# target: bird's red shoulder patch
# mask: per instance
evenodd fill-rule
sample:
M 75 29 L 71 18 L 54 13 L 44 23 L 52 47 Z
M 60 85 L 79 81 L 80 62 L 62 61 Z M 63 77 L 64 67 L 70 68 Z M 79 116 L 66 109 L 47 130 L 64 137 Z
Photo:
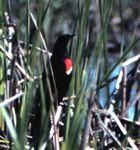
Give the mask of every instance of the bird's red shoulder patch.
M 67 75 L 71 74 L 73 68 L 71 59 L 69 58 L 65 58 L 64 61 L 66 69 L 66 73 Z

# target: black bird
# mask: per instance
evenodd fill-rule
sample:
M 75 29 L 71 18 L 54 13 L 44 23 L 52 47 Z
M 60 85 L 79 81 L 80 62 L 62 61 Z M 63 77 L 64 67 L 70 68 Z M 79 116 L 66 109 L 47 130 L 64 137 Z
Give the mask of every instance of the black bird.
M 68 89 L 69 85 L 72 75 L 72 71 L 73 67 L 72 65 L 72 61 L 69 56 L 68 50 L 67 49 L 67 45 L 69 41 L 69 40 L 73 38 L 74 34 L 64 34 L 57 39 L 53 49 L 53 53 L 51 59 L 51 63 L 53 72 L 56 85 L 58 97 L 58 103 L 62 101 L 62 99 L 65 95 Z
M 56 41 L 53 48 L 53 52 L 51 58 L 52 72 L 53 70 L 54 79 L 55 83 L 54 84 L 51 73 L 50 75 L 50 79 L 51 87 L 53 94 L 55 94 L 54 85 L 55 84 L 58 96 L 55 100 L 59 100 L 54 104 L 59 104 L 62 100 L 66 93 L 68 89 L 69 85 L 72 75 L 72 71 L 73 67 L 72 65 L 72 61 L 69 56 L 69 53 L 67 49 L 67 45 L 71 38 L 72 39 L 74 35 L 74 34 L 64 34 L 60 36 Z M 37 90 L 35 99 L 36 99 L 35 105 L 33 110 L 33 114 L 35 115 L 34 119 L 32 121 L 32 125 L 31 134 L 33 137 L 33 143 L 35 150 L 38 149 L 38 144 L 40 137 L 43 133 L 43 129 L 40 129 L 41 117 L 42 112 L 41 95 L 39 87 Z M 50 108 L 50 97 L 47 90 L 48 88 L 47 81 L 46 72 L 44 69 L 42 76 L 42 77 L 44 92 L 46 100 L 46 104 L 47 112 L 45 113 L 49 114 Z

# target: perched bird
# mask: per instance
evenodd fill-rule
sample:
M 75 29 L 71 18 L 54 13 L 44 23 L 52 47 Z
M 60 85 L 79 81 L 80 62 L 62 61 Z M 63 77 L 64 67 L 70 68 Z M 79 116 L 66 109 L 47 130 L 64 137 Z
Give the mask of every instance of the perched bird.
M 64 34 L 59 37 L 58 38 L 55 43 L 53 48 L 53 52 L 51 58 L 51 64 L 54 78 L 55 84 L 53 81 L 51 73 L 50 76 L 50 80 L 52 92 L 54 94 L 55 92 L 54 87 L 56 87 L 58 97 L 54 100 L 58 100 L 55 103 L 59 104 L 62 100 L 66 93 L 68 89 L 69 85 L 72 75 L 72 71 L 73 67 L 72 65 L 72 61 L 69 56 L 69 53 L 67 49 L 67 45 L 69 41 L 73 38 L 74 34 Z M 32 121 L 32 129 L 31 134 L 33 137 L 34 142 L 35 140 L 35 146 L 34 144 L 35 149 L 38 149 L 38 144 L 40 137 L 38 136 L 43 134 L 43 129 L 40 130 L 41 114 L 42 114 L 41 96 L 40 90 L 38 87 L 36 94 L 36 98 L 35 96 L 36 101 L 34 112 L 35 117 Z M 42 75 L 43 87 L 45 92 L 44 92 L 46 100 L 46 102 L 47 114 L 50 110 L 50 97 L 47 90 L 48 88 L 47 82 L 46 71 L 44 70 Z
M 53 71 L 52 75 L 50 70 L 49 77 L 52 93 L 53 94 L 55 95 L 57 93 L 57 97 L 55 98 L 55 102 L 54 106 L 55 106 L 61 102 L 67 91 L 69 86 L 69 84 L 71 80 L 73 67 L 72 65 L 72 61 L 69 56 L 69 53 L 67 49 L 68 42 L 73 38 L 74 34 L 64 34 L 59 37 L 58 38 L 55 43 L 53 49 L 52 55 L 50 59 L 51 59 L 52 73 Z M 47 89 L 49 88 L 46 79 L 47 81 L 46 73 L 45 68 L 42 75 L 43 87 L 45 91 L 44 93 L 46 98 L 46 106 L 47 110 L 50 110 L 50 102 L 51 100 L 50 95 Z M 37 97 L 41 97 L 40 96 L 40 90 L 38 90 L 37 95 Z M 38 99 L 40 98 L 36 98 Z M 57 92 L 56 91 L 57 89 Z
M 67 45 L 69 41 L 69 40 L 73 38 L 74 34 L 64 34 L 57 39 L 55 44 L 53 48 L 53 53 L 51 59 L 52 68 L 54 76 L 56 86 L 57 90 L 58 98 L 58 103 L 62 101 L 62 99 L 65 95 L 67 90 L 68 90 L 69 85 L 72 75 L 72 71 L 73 67 L 72 65 L 72 61 L 69 56 L 68 50 L 67 49 Z

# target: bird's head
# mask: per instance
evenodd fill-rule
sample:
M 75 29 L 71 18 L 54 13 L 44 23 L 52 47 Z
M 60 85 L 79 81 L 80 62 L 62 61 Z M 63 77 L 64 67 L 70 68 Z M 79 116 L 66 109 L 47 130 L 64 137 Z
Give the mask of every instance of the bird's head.
M 61 56 L 64 55 L 65 52 L 67 52 L 67 45 L 70 39 L 72 39 L 74 36 L 74 34 L 64 34 L 60 36 L 59 36 L 55 43 L 53 50 L 53 55 Z

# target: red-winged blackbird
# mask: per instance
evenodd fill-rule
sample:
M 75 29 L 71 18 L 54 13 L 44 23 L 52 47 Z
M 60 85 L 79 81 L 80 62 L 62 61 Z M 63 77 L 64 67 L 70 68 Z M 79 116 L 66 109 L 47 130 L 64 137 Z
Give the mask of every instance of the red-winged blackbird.
M 67 50 L 67 45 L 69 41 L 69 40 L 73 38 L 74 34 L 70 35 L 71 34 L 64 34 L 57 39 L 53 49 L 53 54 L 51 58 L 51 62 L 54 76 L 55 81 L 58 95 L 58 102 L 62 102 L 61 101 L 65 94 L 68 89 L 69 85 L 72 75 L 72 61 L 69 56 L 69 54 Z
M 57 91 L 58 97 L 56 100 L 58 99 L 58 102 L 55 103 L 57 103 L 61 102 L 68 89 L 69 85 L 72 75 L 72 61 L 69 56 L 69 54 L 67 50 L 67 45 L 69 41 L 69 40 L 73 38 L 74 34 L 70 35 L 71 34 L 65 34 L 63 35 L 62 35 L 57 39 L 55 44 L 53 48 L 53 52 L 51 58 L 51 62 L 53 73 Z M 40 132 L 41 113 L 42 106 L 41 103 L 41 97 L 40 90 L 38 87 L 36 94 L 36 103 L 34 113 L 35 113 L 35 117 L 32 122 L 32 129 L 31 133 L 33 137 L 33 138 L 36 142 L 34 143 L 36 148 L 35 148 L 36 150 L 38 146 L 39 134 L 43 132 L 43 130 L 42 128 Z M 44 92 L 46 99 L 46 104 L 47 112 L 49 115 L 50 105 L 50 98 L 49 93 L 47 90 L 48 86 L 47 84 L 46 71 L 44 70 L 42 77 Z M 54 83 L 52 79 L 52 77 L 50 74 L 50 81 L 53 94 L 54 92 Z

